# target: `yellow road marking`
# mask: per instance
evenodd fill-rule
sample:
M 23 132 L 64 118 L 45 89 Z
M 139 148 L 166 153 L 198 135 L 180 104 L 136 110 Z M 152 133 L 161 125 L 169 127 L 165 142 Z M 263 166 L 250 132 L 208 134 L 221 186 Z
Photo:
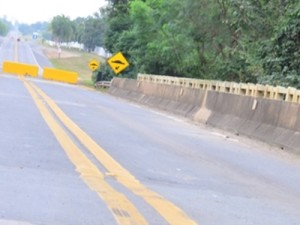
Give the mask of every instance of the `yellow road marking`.
M 76 170 L 80 173 L 81 177 L 89 187 L 93 190 L 107 203 L 117 222 L 121 225 L 147 225 L 148 223 L 140 213 L 135 207 L 122 193 L 118 192 L 114 189 L 104 180 L 104 176 L 98 169 L 82 152 L 74 143 L 68 135 L 64 130 L 58 123 L 51 114 L 45 105 L 43 101 L 25 79 L 22 79 L 25 86 L 31 95 L 33 99 L 44 119 L 60 144 L 63 148 L 68 156 L 71 162 L 76 166 Z
M 18 43 L 19 42 L 15 41 L 14 50 L 14 61 L 18 62 Z
M 49 97 L 39 88 L 35 85 L 31 84 L 39 94 L 47 103 L 56 115 L 61 121 L 76 137 L 97 159 L 109 172 L 109 173 L 114 175 L 115 179 L 130 190 L 137 195 L 141 197 L 159 213 L 169 224 L 174 225 L 196 225 L 197 223 L 190 218 L 178 207 L 155 192 L 149 189 L 142 184 L 132 175 L 109 155 L 106 151 L 102 148 L 89 136 L 74 123 L 56 104 L 53 100 Z

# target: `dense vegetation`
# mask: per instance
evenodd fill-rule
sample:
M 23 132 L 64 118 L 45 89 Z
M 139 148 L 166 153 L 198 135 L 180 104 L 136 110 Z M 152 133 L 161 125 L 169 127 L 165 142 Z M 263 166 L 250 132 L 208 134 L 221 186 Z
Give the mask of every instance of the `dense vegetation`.
M 137 73 L 159 74 L 164 75 L 243 82 L 248 82 L 287 86 L 292 86 L 300 88 L 300 4 L 299 0 L 165 0 L 107 0 L 107 6 L 88 18 L 78 18 L 73 21 L 63 15 L 56 16 L 50 24 L 53 39 L 60 41 L 77 41 L 84 44 L 86 49 L 91 52 L 96 46 L 102 46 L 111 53 L 122 52 L 130 62 L 130 66 L 121 76 L 135 77 Z M 102 66 L 103 73 L 109 73 L 108 67 Z
M 132 76 L 139 72 L 208 79 L 213 79 L 242 82 L 257 82 L 278 85 L 300 87 L 300 4 L 298 0 L 187 0 L 109 0 L 110 4 L 106 9 L 105 20 L 107 27 L 105 35 L 105 47 L 111 52 L 121 51 L 127 56 L 131 63 L 131 69 L 126 72 Z
M 63 15 L 57 16 L 53 18 L 50 25 L 50 29 L 53 35 L 53 39 L 59 42 L 78 42 L 84 44 L 87 51 L 92 51 L 97 46 L 103 46 L 103 42 L 104 28 L 105 27 L 103 18 L 100 17 L 100 13 L 95 13 L 94 15 L 86 18 L 78 18 L 73 21 Z

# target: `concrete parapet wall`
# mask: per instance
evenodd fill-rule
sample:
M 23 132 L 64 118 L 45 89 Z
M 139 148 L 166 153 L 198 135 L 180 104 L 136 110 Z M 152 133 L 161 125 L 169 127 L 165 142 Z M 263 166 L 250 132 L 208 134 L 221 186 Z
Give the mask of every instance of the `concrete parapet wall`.
M 135 80 L 114 78 L 112 82 L 111 86 L 109 90 L 110 94 L 143 104 L 160 109 L 176 113 L 177 114 L 189 117 L 192 117 L 195 111 L 199 110 L 199 103 L 203 102 L 204 92 L 199 90 L 190 88 L 185 88 L 177 86 L 168 85 L 167 89 L 165 84 L 158 84 L 150 82 L 138 82 Z
M 208 91 L 208 97 L 205 105 L 208 110 L 212 112 L 210 117 L 206 121 L 207 124 L 239 134 L 240 134 L 272 144 L 282 148 L 291 150 L 300 154 L 300 115 L 300 105 L 298 104 L 267 99 L 263 99 L 246 96 L 241 96 L 230 94 L 211 91 Z
M 264 99 L 256 94 L 260 87 L 256 86 L 253 90 L 251 95 L 239 95 L 231 93 L 211 90 L 205 90 L 194 87 L 169 84 L 156 83 L 151 81 L 135 80 L 128 79 L 114 78 L 109 91 L 110 94 L 151 107 L 163 110 L 189 118 L 195 121 L 204 123 L 215 127 L 263 141 L 265 142 L 300 154 L 300 104 L 279 100 Z M 241 91 L 233 85 L 230 86 L 237 91 Z

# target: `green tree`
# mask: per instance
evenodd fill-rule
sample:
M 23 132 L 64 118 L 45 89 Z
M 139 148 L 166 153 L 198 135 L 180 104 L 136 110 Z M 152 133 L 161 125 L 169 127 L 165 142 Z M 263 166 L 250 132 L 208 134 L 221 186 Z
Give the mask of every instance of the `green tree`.
M 95 13 L 93 17 L 91 16 L 89 17 L 85 20 L 83 32 L 81 40 L 85 47 L 88 51 L 92 51 L 94 50 L 96 46 L 102 46 L 104 43 L 103 38 L 105 26 L 103 19 L 99 16 L 101 15 L 97 13 Z
M 108 0 L 108 6 L 101 11 L 104 20 L 105 30 L 103 40 L 104 46 L 107 51 L 113 54 L 117 52 L 121 51 L 130 63 L 130 67 L 123 73 L 119 75 L 126 74 L 127 77 L 132 77 L 136 76 L 136 72 L 133 59 L 131 58 L 132 56 L 129 52 L 130 49 L 132 49 L 131 42 L 132 35 L 131 34 L 131 28 L 132 24 L 129 13 L 131 0 Z
M 133 78 L 135 73 L 142 72 L 152 74 L 159 74 L 243 82 L 265 82 L 271 79 L 277 79 L 279 83 L 284 81 L 277 76 L 293 79 L 288 85 L 295 83 L 295 78 L 299 68 L 298 53 L 299 45 L 298 41 L 299 1 L 291 0 L 203 0 L 109 0 L 109 5 L 104 11 L 106 27 L 105 32 L 105 47 L 111 52 L 122 51 L 130 62 L 131 67 L 125 73 Z
M 103 13 L 106 26 L 105 29 L 104 44 L 107 50 L 110 52 L 122 51 L 124 49 L 118 49 L 118 46 L 120 43 L 119 39 L 122 33 L 126 31 L 130 30 L 131 25 L 131 21 L 129 15 L 129 5 L 131 1 L 129 0 L 108 0 L 108 6 L 104 9 L 102 13 Z
M 8 33 L 9 29 L 9 27 L 8 27 L 6 22 L 4 20 L 0 19 L 0 36 L 4 36 Z
M 67 17 L 63 15 L 54 17 L 51 23 L 51 27 L 52 33 L 55 38 L 58 42 L 68 42 L 72 40 L 72 37 L 74 40 L 74 35 L 73 37 L 74 31 L 74 27 L 75 27 L 72 21 Z
M 260 77 L 261 82 L 275 85 L 288 86 L 292 86 L 300 88 L 300 42 L 300 6 L 299 2 L 289 6 L 284 14 L 280 20 L 280 22 L 275 30 L 273 38 L 269 41 L 265 42 L 261 51 L 261 56 L 263 60 L 264 64 L 265 75 Z
M 82 43 L 83 41 L 83 37 L 85 33 L 85 28 L 86 18 L 80 17 L 79 17 L 72 21 L 73 23 L 74 29 L 73 27 L 74 32 L 73 37 L 75 42 Z
M 144 1 L 138 0 L 131 3 L 131 18 L 133 22 L 132 36 L 134 36 L 135 43 L 131 46 L 135 47 L 129 52 L 134 56 L 136 64 L 140 71 L 155 74 L 165 74 L 181 76 L 186 75 L 194 62 L 190 56 L 194 54 L 193 49 L 186 32 L 180 32 L 179 29 L 181 29 L 179 20 L 175 19 L 182 9 L 182 1 L 172 0 L 168 1 L 158 0 Z

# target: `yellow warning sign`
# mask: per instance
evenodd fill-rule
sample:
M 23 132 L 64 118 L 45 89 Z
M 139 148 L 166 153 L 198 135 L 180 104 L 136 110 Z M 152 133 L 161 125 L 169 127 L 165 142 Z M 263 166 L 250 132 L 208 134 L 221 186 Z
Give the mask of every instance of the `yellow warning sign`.
M 89 68 L 93 71 L 97 70 L 98 69 L 100 65 L 99 61 L 95 60 L 97 59 L 92 59 L 89 63 Z
M 118 74 L 129 66 L 129 64 L 128 62 L 121 52 L 119 52 L 115 54 L 115 55 L 108 59 L 108 63 L 116 75 L 117 74 Z

